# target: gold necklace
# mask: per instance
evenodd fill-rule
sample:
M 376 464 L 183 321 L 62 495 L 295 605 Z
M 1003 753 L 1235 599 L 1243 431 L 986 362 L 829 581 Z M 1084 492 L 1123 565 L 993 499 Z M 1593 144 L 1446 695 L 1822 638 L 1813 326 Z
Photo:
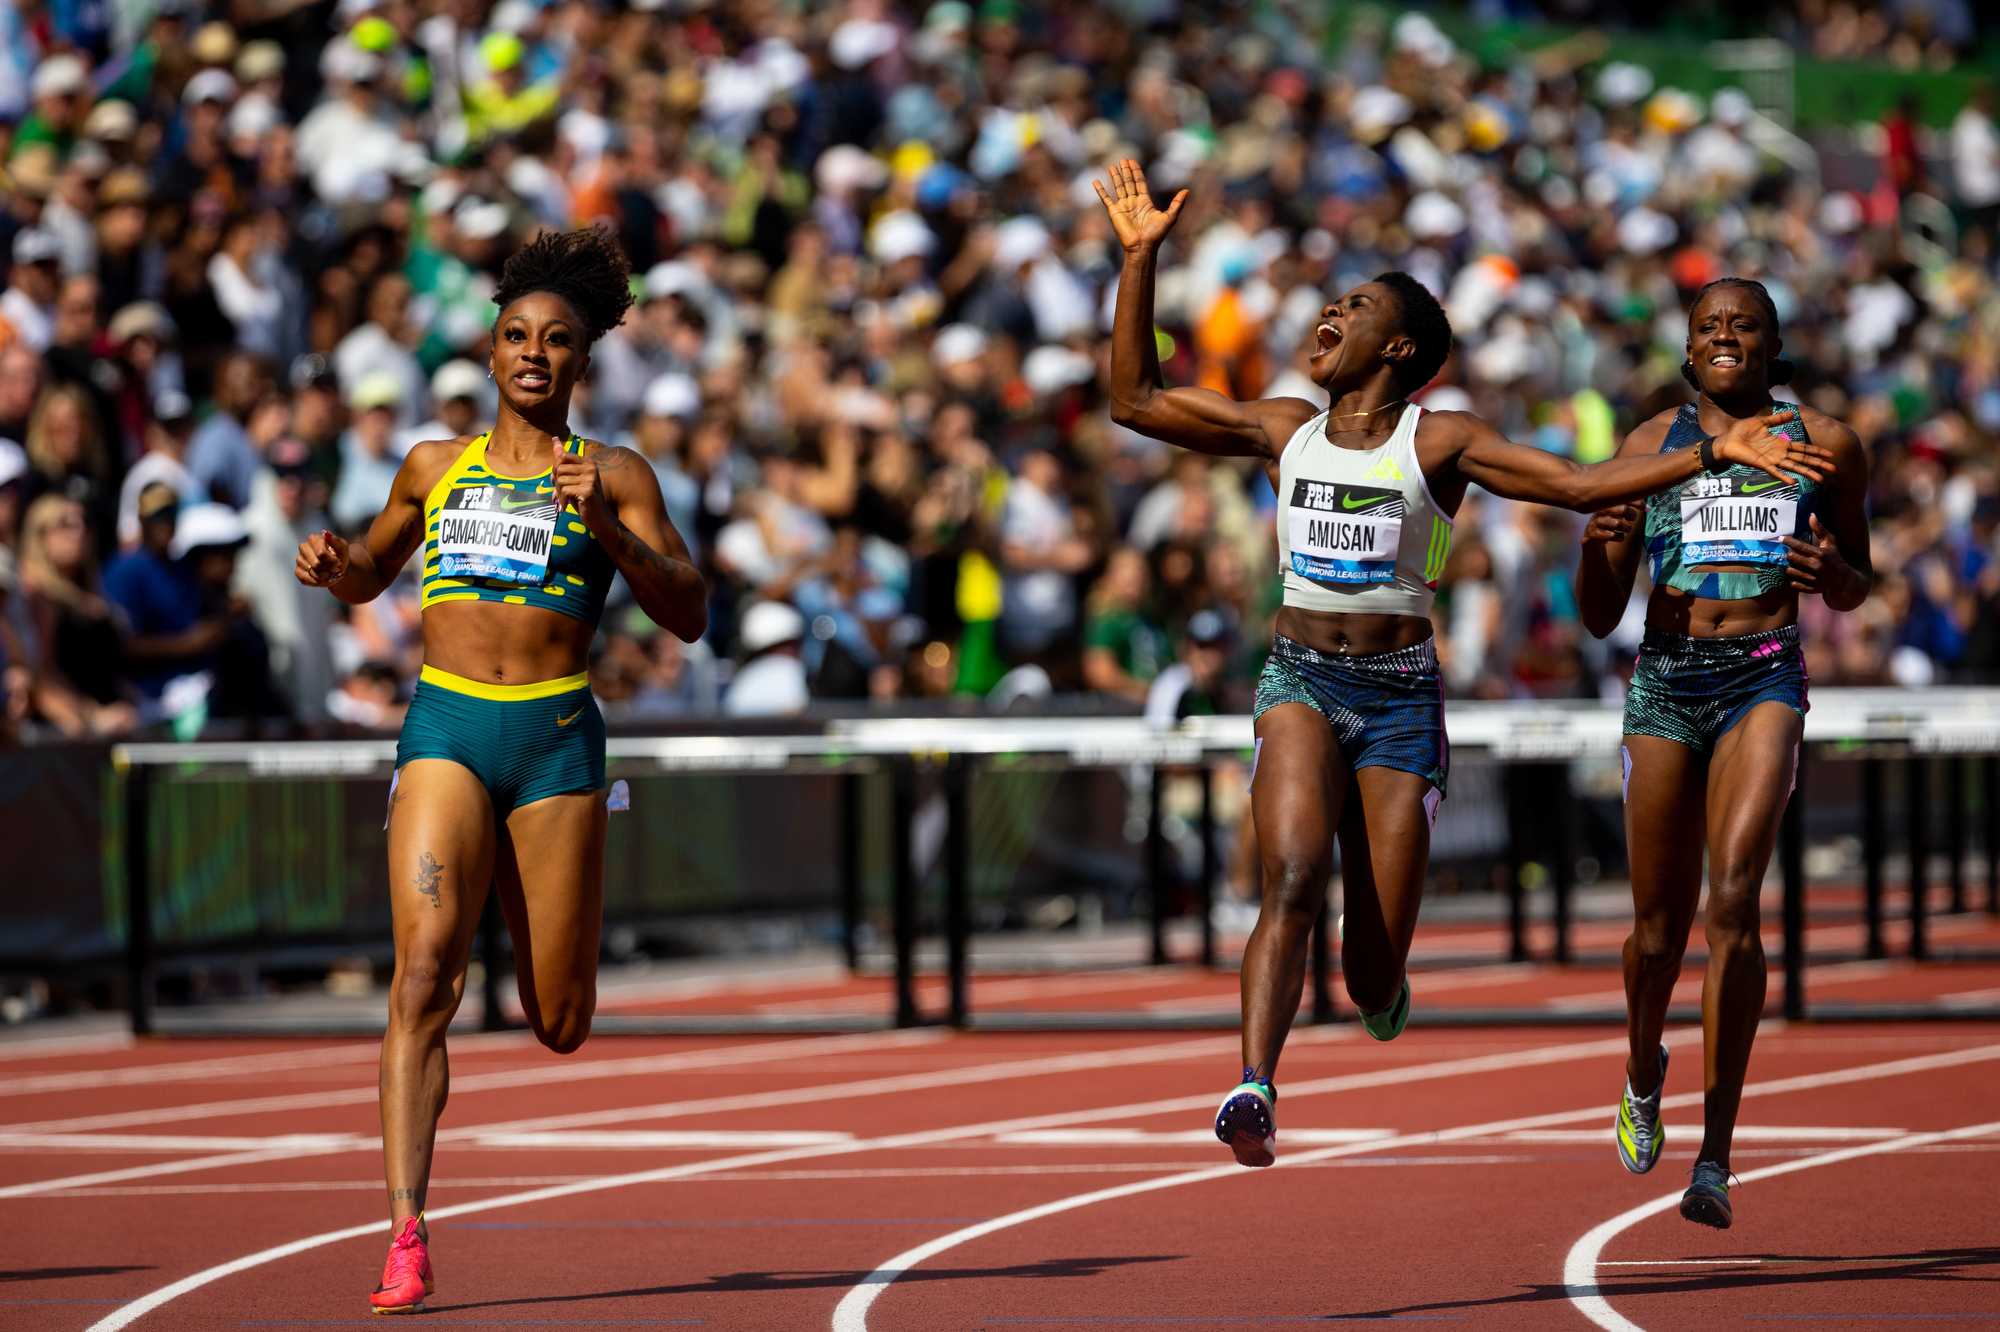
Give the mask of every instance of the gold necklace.
M 1330 419 L 1347 419 L 1355 417 L 1370 416 L 1391 407 L 1407 403 L 1406 399 L 1399 399 L 1379 407 L 1362 412 L 1342 414 L 1328 413 Z

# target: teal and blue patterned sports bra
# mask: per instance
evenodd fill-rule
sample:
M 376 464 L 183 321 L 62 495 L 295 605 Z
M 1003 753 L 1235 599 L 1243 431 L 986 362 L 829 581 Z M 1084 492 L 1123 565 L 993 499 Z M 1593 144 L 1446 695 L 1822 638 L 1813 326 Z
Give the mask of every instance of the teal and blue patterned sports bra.
M 1718 474 L 1700 474 L 1676 488 L 1647 498 L 1645 534 L 1652 581 L 1712 600 L 1752 599 L 1788 585 L 1786 536 L 1806 537 L 1821 486 L 1793 472 L 1793 484 L 1784 484 L 1755 468 L 1737 464 Z M 1697 404 L 1687 404 L 1675 415 L 1661 449 L 1663 453 L 1696 446 L 1709 436 L 1700 428 Z M 1797 414 L 1775 432 L 1802 443 L 1808 438 Z M 1752 572 L 1703 571 L 1693 566 L 1713 564 L 1752 565 Z

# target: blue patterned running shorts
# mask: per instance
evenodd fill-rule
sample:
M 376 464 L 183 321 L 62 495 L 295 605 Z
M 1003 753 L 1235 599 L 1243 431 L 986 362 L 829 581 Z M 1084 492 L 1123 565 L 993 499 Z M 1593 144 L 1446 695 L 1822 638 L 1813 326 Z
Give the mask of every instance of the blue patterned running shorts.
M 1433 639 L 1388 653 L 1358 657 L 1324 655 L 1279 634 L 1258 684 L 1254 706 L 1255 717 L 1280 703 L 1299 702 L 1311 707 L 1329 721 L 1350 768 L 1387 767 L 1424 776 L 1443 795 L 1450 758 L 1443 719 L 1442 679 Z

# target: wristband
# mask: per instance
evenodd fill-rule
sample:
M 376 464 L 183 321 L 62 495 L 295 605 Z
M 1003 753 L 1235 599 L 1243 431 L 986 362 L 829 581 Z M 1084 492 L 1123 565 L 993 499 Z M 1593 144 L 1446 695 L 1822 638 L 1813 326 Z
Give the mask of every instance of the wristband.
M 1702 472 L 1713 474 L 1719 470 L 1715 452 L 1715 442 L 1713 437 L 1702 439 L 1697 446 L 1697 456 Z

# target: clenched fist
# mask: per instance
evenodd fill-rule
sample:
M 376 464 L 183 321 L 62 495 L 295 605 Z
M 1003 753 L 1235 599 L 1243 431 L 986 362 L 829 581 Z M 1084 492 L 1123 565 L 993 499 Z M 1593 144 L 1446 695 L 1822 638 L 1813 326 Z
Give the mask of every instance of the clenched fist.
M 1584 529 L 1581 542 L 1586 546 L 1596 544 L 1601 545 L 1621 541 L 1630 536 L 1643 515 L 1641 506 L 1634 504 L 1622 504 L 1592 514 Z
M 553 468 L 554 496 L 559 507 L 568 507 L 584 522 L 594 528 L 607 511 L 598 462 L 594 458 L 567 452 L 560 440 L 551 438 L 556 452 Z
M 302 584 L 315 587 L 330 587 L 346 573 L 349 562 L 349 542 L 327 530 L 309 536 L 299 547 L 295 565 L 295 575 Z

